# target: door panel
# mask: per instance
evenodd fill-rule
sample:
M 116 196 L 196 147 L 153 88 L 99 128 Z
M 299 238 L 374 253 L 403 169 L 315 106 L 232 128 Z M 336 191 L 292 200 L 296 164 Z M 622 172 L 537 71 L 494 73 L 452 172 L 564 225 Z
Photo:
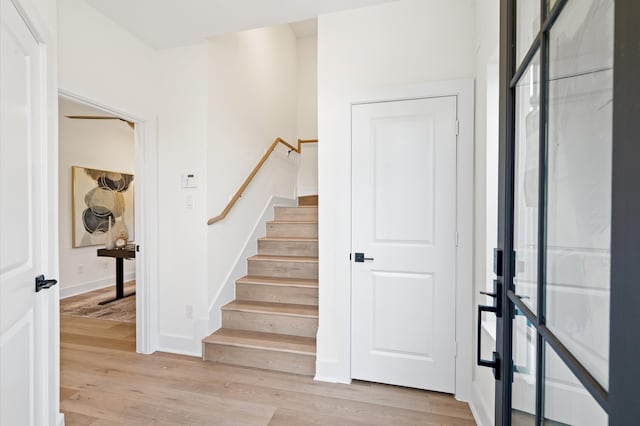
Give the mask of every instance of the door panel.
M 352 245 L 354 252 L 362 252 L 369 260 L 352 264 L 352 378 L 454 393 L 455 365 L 455 331 L 456 133 L 456 97 L 435 98 L 356 105 L 352 107 L 353 142 L 352 187 L 353 200 Z
M 0 148 L 0 232 L 1 237 L 0 258 L 0 375 L 1 380 L 0 399 L 0 425 L 33 425 L 35 421 L 35 392 L 36 370 L 34 361 L 37 315 L 35 308 L 36 297 L 34 278 L 42 272 L 42 247 L 46 242 L 42 230 L 42 213 L 45 209 L 41 174 L 36 165 L 42 161 L 42 137 L 40 112 L 42 108 L 41 63 L 39 46 L 21 17 L 10 1 L 3 1 L 1 5 L 0 32 Z
M 496 425 L 540 424 L 597 425 L 609 422 L 612 393 L 608 394 L 609 374 L 617 369 L 609 363 L 610 317 L 615 316 L 610 304 L 615 273 L 612 267 L 611 242 L 616 214 L 612 200 L 616 188 L 614 134 L 615 112 L 613 55 L 614 51 L 614 0 L 545 0 L 538 2 L 503 0 L 501 6 L 501 115 L 498 250 L 495 272 L 502 292 L 496 291 L 494 311 L 498 317 L 495 362 L 478 362 L 488 366 L 496 366 Z M 624 332 L 618 331 L 619 338 L 626 339 Z

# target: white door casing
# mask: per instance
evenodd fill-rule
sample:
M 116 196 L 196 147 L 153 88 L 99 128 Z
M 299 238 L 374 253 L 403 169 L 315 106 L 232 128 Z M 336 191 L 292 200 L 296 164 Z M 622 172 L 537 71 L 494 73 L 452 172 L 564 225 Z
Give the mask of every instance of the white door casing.
M 57 368 L 51 361 L 57 359 L 57 348 L 55 311 L 51 310 L 53 289 L 35 293 L 35 277 L 45 272 L 49 265 L 47 256 L 56 256 L 49 252 L 49 193 L 46 174 L 49 159 L 47 155 L 48 132 L 45 114 L 47 110 L 48 100 L 45 83 L 47 67 L 44 48 L 36 38 L 23 17 L 24 11 L 19 11 L 11 1 L 5 0 L 1 3 L 0 24 L 0 182 L 0 341 L 0 424 L 15 425 L 49 424 L 57 406 Z
M 456 263 L 456 145 L 457 101 L 455 96 L 428 98 L 352 105 L 352 250 L 374 259 L 363 263 L 352 263 L 352 319 L 351 374 L 353 378 L 453 393 L 455 389 Z
M 157 234 L 158 222 L 158 212 L 157 149 L 157 122 L 152 111 L 138 111 L 134 113 L 114 107 L 105 103 L 59 87 L 58 97 L 100 110 L 106 113 L 135 123 L 135 164 L 136 182 L 135 202 L 136 244 L 139 248 L 136 258 L 136 349 L 138 353 L 150 354 L 158 350 L 158 281 L 158 238 Z

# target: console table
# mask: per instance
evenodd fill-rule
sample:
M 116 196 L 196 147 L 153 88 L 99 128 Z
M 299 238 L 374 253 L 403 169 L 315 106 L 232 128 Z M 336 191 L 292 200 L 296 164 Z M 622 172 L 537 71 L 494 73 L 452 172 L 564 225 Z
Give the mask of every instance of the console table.
M 115 258 L 116 264 L 116 296 L 113 298 L 99 302 L 99 305 L 104 305 L 130 296 L 135 294 L 135 291 L 125 294 L 124 293 L 124 268 L 123 263 L 124 259 L 130 259 L 135 258 L 135 246 L 128 246 L 123 249 L 115 249 L 111 250 L 105 249 L 97 249 L 97 256 L 102 257 L 110 257 Z

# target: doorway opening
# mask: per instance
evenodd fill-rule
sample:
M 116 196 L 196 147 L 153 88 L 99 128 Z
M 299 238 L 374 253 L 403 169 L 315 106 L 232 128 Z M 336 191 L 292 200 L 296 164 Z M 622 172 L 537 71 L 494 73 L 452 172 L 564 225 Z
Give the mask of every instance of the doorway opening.
M 58 92 L 60 98 L 87 107 L 93 108 L 100 113 L 95 115 L 109 116 L 119 119 L 106 121 L 119 121 L 130 127 L 133 123 L 134 139 L 133 162 L 135 171 L 134 214 L 133 222 L 135 227 L 135 284 L 136 288 L 135 307 L 135 350 L 139 353 L 149 354 L 154 352 L 158 345 L 158 309 L 157 305 L 158 289 L 158 183 L 156 178 L 158 163 L 157 150 L 156 119 L 154 114 L 148 111 L 128 112 L 119 108 L 109 106 L 61 88 Z M 114 272 L 116 271 L 116 259 L 103 258 L 107 261 Z M 127 278 L 124 263 L 129 261 L 123 260 L 123 280 Z M 92 255 L 97 257 L 97 245 Z M 71 218 L 60 218 L 71 222 Z M 73 121 L 86 121 L 81 119 Z
M 136 308 L 135 292 L 136 280 L 135 247 L 135 136 L 134 123 L 90 106 L 59 97 L 59 238 L 61 299 L 60 303 L 61 325 L 63 329 L 71 324 L 80 329 L 91 328 L 110 330 L 102 321 L 110 321 L 112 325 L 118 324 L 120 332 L 117 336 L 121 346 L 135 352 Z

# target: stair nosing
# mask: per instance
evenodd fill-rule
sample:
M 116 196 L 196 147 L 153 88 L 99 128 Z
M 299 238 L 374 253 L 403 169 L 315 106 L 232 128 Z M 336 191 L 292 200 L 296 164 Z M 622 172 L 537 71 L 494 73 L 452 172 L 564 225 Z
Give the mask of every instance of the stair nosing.
M 290 282 L 276 281 L 280 279 L 279 277 L 253 276 L 247 275 L 236 280 L 236 284 L 260 285 L 271 286 L 289 287 L 304 288 L 317 289 L 319 286 L 319 281 L 310 279 L 308 283 L 297 282 Z M 272 281 L 255 281 L 256 278 L 259 278 Z
M 313 221 L 305 220 L 295 221 L 297 220 L 270 220 L 272 221 L 267 221 L 267 224 L 315 224 L 317 225 L 319 223 L 318 220 Z
M 317 242 L 320 240 L 316 237 L 293 237 L 295 236 L 288 237 L 290 236 L 282 237 L 266 236 L 264 237 L 260 237 L 259 236 L 258 241 L 275 241 L 304 242 Z
M 276 262 L 283 262 L 306 263 L 319 263 L 319 257 L 313 256 L 292 256 L 274 255 L 270 255 L 258 254 L 253 256 L 248 257 L 247 260 L 261 261 Z
M 259 345 L 260 344 L 242 343 L 238 342 L 216 341 L 215 333 L 219 330 L 206 337 L 201 341 L 205 344 L 213 344 L 260 350 L 283 353 L 288 353 L 309 356 L 316 356 L 315 343 L 315 339 L 311 338 L 314 342 L 314 350 L 312 351 L 296 350 L 296 349 Z M 278 334 L 274 333 L 270 333 L 252 332 L 255 334 L 263 334 L 265 337 Z M 223 330 L 230 330 L 242 332 L 244 330 L 229 329 L 227 328 Z M 245 337 L 239 336 L 235 337 L 242 339 Z
M 293 317 L 317 319 L 319 318 L 319 313 L 311 314 L 298 313 L 283 311 L 272 311 L 261 309 L 257 306 L 253 308 L 249 307 L 234 307 L 233 304 L 239 302 L 246 305 L 256 304 L 269 305 L 279 305 L 284 307 L 291 306 L 302 306 L 318 310 L 318 306 L 314 305 L 289 304 L 266 302 L 241 301 L 235 300 L 224 305 L 221 309 L 223 310 L 239 312 L 243 312 L 272 315 L 276 315 Z

